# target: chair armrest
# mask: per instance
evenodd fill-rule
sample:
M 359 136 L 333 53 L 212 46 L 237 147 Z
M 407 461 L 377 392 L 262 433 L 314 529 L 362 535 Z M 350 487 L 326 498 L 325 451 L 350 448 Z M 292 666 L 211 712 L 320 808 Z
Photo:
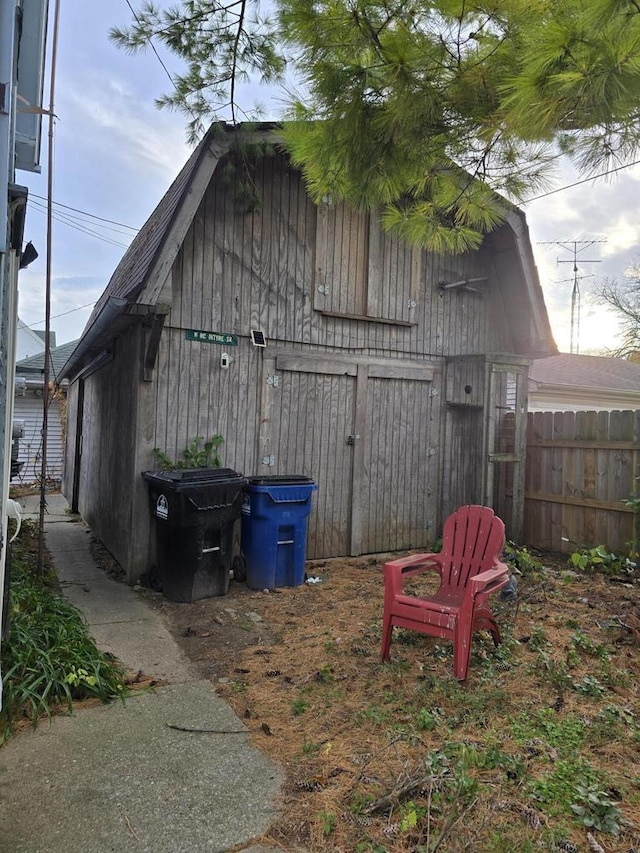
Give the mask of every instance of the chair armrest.
M 505 563 L 498 562 L 492 568 L 478 574 L 470 580 L 470 586 L 474 595 L 490 588 L 491 591 L 498 589 L 505 585 L 509 579 L 509 568 Z
M 402 594 L 403 582 L 406 578 L 429 571 L 435 571 L 441 574 L 442 570 L 442 556 L 440 553 L 414 554 L 413 555 L 388 562 L 384 566 L 385 587 L 391 590 L 394 595 Z

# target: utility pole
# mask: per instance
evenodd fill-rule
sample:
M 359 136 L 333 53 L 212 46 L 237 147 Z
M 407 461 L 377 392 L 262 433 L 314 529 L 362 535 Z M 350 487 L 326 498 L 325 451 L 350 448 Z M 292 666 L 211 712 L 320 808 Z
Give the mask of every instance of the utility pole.
M 573 281 L 571 300 L 571 328 L 570 353 L 579 353 L 580 304 L 580 298 L 579 281 L 585 276 L 579 276 L 578 259 L 579 255 L 592 245 L 606 242 L 606 240 L 597 240 L 550 241 L 540 243 L 542 245 L 553 245 L 561 247 L 572 254 L 572 260 L 565 260 L 557 259 L 557 264 L 568 263 L 573 264 L 573 278 L 566 281 Z M 581 264 L 588 263 L 600 263 L 601 260 L 580 258 Z

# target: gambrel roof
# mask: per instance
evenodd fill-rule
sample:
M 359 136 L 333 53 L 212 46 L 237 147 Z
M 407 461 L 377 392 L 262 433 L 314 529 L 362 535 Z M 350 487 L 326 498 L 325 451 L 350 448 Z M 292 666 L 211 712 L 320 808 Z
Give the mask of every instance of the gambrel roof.
M 95 306 L 76 349 L 63 369 L 61 376 L 71 378 L 110 344 L 113 339 L 139 317 L 163 313 L 162 294 L 173 264 L 219 162 L 237 139 L 278 142 L 278 124 L 265 123 L 257 126 L 212 126 L 187 161 L 147 221 L 128 248 Z M 513 316 L 514 325 L 528 324 L 532 318 L 535 331 L 532 355 L 556 351 L 532 253 L 525 217 L 518 209 L 509 206 L 505 227 L 487 236 L 488 243 L 496 252 L 495 266 L 499 275 L 508 255 L 515 255 L 528 302 L 529 312 L 521 312 L 522 303 L 516 300 L 510 306 L 510 287 L 505 288 L 507 309 Z

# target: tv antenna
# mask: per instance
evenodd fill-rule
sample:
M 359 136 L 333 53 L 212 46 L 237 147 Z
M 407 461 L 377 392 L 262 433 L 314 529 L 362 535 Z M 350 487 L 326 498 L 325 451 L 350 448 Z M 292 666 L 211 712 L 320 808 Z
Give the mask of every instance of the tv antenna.
M 557 264 L 568 263 L 573 264 L 573 278 L 565 281 L 572 281 L 573 285 L 571 297 L 571 326 L 570 353 L 579 353 L 580 305 L 580 294 L 579 281 L 589 276 L 579 276 L 578 259 L 581 264 L 590 263 L 600 263 L 600 260 L 579 257 L 587 248 L 595 244 L 608 242 L 604 240 L 597 240 L 549 241 L 540 243 L 544 245 L 553 245 L 561 247 L 572 254 L 572 259 L 568 260 L 557 259 Z

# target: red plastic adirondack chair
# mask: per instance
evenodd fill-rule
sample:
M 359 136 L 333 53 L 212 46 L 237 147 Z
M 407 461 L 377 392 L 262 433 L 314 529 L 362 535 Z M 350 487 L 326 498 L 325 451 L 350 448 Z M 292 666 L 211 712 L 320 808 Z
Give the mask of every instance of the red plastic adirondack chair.
M 384 567 L 385 595 L 381 655 L 383 661 L 388 659 L 393 625 L 454 641 L 454 675 L 461 681 L 466 679 L 473 631 L 484 629 L 490 631 L 496 646 L 501 642 L 500 630 L 487 603 L 489 595 L 505 586 L 509 580 L 509 569 L 499 558 L 505 543 L 505 531 L 503 521 L 489 507 L 471 505 L 461 507 L 446 520 L 444 525 L 442 551 L 438 553 L 413 555 L 386 563 Z M 438 591 L 430 597 L 416 597 L 404 594 L 403 580 L 430 570 L 439 572 L 441 582 Z

